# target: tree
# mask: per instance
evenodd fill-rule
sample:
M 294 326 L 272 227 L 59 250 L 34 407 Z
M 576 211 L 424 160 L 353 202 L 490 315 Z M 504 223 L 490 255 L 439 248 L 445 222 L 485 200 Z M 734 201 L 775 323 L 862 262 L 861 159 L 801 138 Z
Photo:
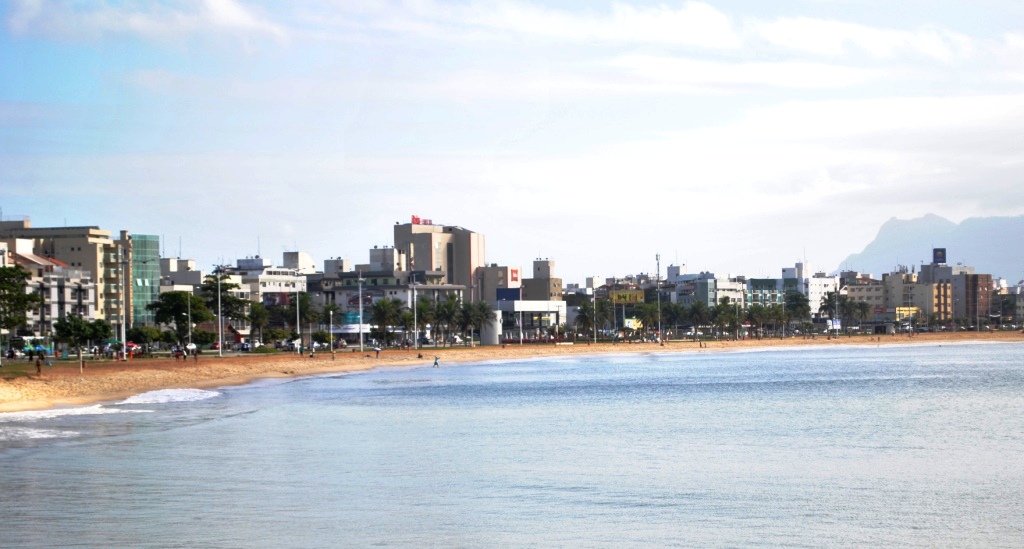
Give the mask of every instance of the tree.
M 810 318 L 810 307 L 808 297 L 798 291 L 792 290 L 785 293 L 784 301 L 786 313 L 790 321 L 795 320 L 801 321 Z
M 19 327 L 27 323 L 27 313 L 43 303 L 42 296 L 34 292 L 27 292 L 26 289 L 31 273 L 19 265 L 8 267 L 0 267 L 0 328 L 13 332 Z M 3 341 L 0 337 L 0 349 L 3 349 Z
M 159 329 L 148 326 L 135 326 L 126 331 L 126 338 L 129 340 L 139 344 L 147 345 L 154 342 L 160 341 L 162 335 Z
M 595 316 L 595 322 L 599 329 L 606 328 L 613 322 L 614 316 L 614 305 L 610 299 L 596 299 Z
M 375 301 L 371 307 L 370 321 L 376 328 L 383 337 L 385 346 L 387 346 L 393 337 L 393 332 L 389 329 L 398 324 L 401 310 L 404 305 L 401 300 L 394 298 L 386 298 Z
M 457 298 L 452 295 L 448 295 L 443 301 L 437 301 L 434 316 L 439 328 L 443 331 L 446 341 L 451 333 L 452 328 L 458 324 L 461 311 Z M 442 347 L 445 345 L 443 341 Z
M 69 344 L 68 345 L 76 347 L 80 368 L 80 374 L 84 369 L 83 351 L 82 347 L 93 341 L 101 340 L 112 336 L 113 330 L 110 324 L 104 320 L 87 321 L 78 316 L 68 314 L 66 317 L 55 322 L 53 326 L 55 340 Z
M 662 305 L 662 314 L 664 323 L 672 328 L 673 332 L 686 320 L 686 313 L 685 309 L 681 304 L 665 301 Z
M 215 332 L 203 330 L 195 330 L 192 335 L 194 343 L 199 346 L 205 346 L 210 345 L 217 341 L 219 335 Z
M 420 296 L 417 300 L 415 313 L 418 325 L 424 327 L 429 325 L 436 329 L 435 323 L 436 319 L 435 312 L 436 314 L 437 305 L 434 299 L 428 296 Z M 434 345 L 437 346 L 436 333 L 434 334 Z
M 147 309 L 155 312 L 155 320 L 158 324 L 167 325 L 173 325 L 177 338 L 177 343 L 182 344 L 186 341 L 190 328 L 189 317 L 191 317 L 191 324 L 196 324 L 217 318 L 207 309 L 203 300 L 191 293 L 179 291 L 161 293 L 157 301 L 147 305 Z M 193 332 L 193 342 L 196 336 Z
M 753 303 L 748 308 L 746 312 L 747 320 L 753 325 L 757 327 L 757 336 L 759 340 L 763 331 L 763 326 L 768 317 L 768 311 L 764 306 L 758 303 Z
M 270 319 L 270 315 L 268 309 L 261 303 L 255 302 L 250 304 L 249 313 L 249 318 L 251 329 L 256 330 L 259 334 L 259 341 L 264 342 L 264 329 L 268 326 Z
M 489 303 L 479 300 L 471 303 L 464 303 L 459 316 L 459 321 L 463 328 L 465 333 L 468 333 L 469 343 L 471 348 L 473 344 L 473 334 L 474 328 L 478 328 L 488 321 L 494 320 L 496 316 Z
M 657 303 L 645 302 L 639 306 L 637 314 L 643 326 L 644 331 L 646 334 L 650 334 L 652 328 L 656 327 L 659 319 L 659 309 Z
M 703 301 L 695 300 L 688 310 L 688 317 L 693 326 L 693 339 L 697 341 L 697 335 L 700 326 L 707 324 L 712 319 L 711 311 Z
M 577 307 L 577 314 L 573 324 L 577 332 L 585 333 L 585 337 L 589 340 L 596 324 L 595 311 L 595 307 L 593 303 L 589 301 L 581 301 Z
M 220 297 L 220 310 L 222 317 L 232 320 L 244 320 L 247 316 L 246 311 L 250 302 L 238 297 L 230 292 L 239 288 L 238 284 L 230 282 L 230 276 L 222 273 L 219 277 L 215 275 L 206 275 L 199 291 L 207 306 L 208 310 L 216 314 L 218 310 L 218 289 Z

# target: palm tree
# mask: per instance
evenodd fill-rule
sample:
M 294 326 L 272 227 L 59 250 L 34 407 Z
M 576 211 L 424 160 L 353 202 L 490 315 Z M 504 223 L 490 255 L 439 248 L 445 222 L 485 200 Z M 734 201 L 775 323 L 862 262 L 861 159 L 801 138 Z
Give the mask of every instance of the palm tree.
M 868 303 L 864 301 L 857 301 L 855 307 L 855 316 L 858 320 L 859 325 L 863 323 L 872 313 L 872 306 Z
M 398 325 L 401 311 L 403 304 L 401 300 L 394 298 L 388 298 L 375 301 L 371 308 L 371 323 L 375 324 L 383 336 L 385 347 L 394 336 L 388 328 Z
M 679 325 L 686 319 L 686 311 L 679 303 L 667 302 L 663 302 L 662 309 L 663 320 L 667 326 L 670 326 L 674 333 L 678 329 Z
M 697 341 L 697 334 L 699 326 L 701 326 L 709 322 L 711 318 L 711 312 L 705 303 L 702 301 L 696 300 L 689 308 L 687 315 L 693 326 L 693 333 L 694 341 Z
M 600 328 L 606 328 L 613 322 L 614 316 L 614 306 L 610 299 L 597 299 L 595 309 L 595 319 L 596 325 Z
M 459 306 L 458 300 L 454 295 L 449 295 L 442 301 L 436 302 L 436 307 L 434 315 L 438 326 L 442 331 L 446 340 L 450 337 L 452 328 L 458 325 L 461 309 Z
M 574 326 L 577 332 L 581 332 L 588 334 L 587 339 L 596 325 L 595 312 L 595 305 L 590 301 L 582 301 L 577 308 L 577 315 L 574 321 Z
M 407 309 L 402 309 L 399 314 L 397 325 L 403 329 L 407 339 L 410 339 L 409 336 L 412 332 L 414 327 L 414 321 L 419 319 L 415 319 L 412 311 Z
M 760 339 L 763 329 L 763 325 L 766 320 L 768 312 L 764 306 L 758 303 L 754 303 L 749 306 L 746 313 L 746 317 L 749 322 L 757 327 L 758 338 Z
M 639 305 L 638 316 L 643 326 L 645 334 L 649 334 L 652 327 L 657 325 L 657 323 L 659 316 L 659 310 L 656 303 L 645 303 Z
M 463 307 L 462 314 L 462 322 L 468 327 L 469 344 L 472 349 L 473 344 L 473 328 L 479 329 L 486 323 L 495 320 L 497 317 L 491 306 L 487 301 L 479 300 Z
M 428 296 L 421 296 L 417 299 L 416 310 L 416 320 L 420 326 L 430 326 L 436 328 L 435 324 L 437 304 L 434 299 Z M 434 345 L 437 346 L 436 333 L 431 333 L 434 337 Z

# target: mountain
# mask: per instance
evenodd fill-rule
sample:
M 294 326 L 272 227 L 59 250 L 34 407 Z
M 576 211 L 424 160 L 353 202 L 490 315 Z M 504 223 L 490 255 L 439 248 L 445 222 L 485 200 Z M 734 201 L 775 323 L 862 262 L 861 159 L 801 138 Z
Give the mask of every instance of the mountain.
M 969 218 L 957 224 L 936 215 L 929 214 L 923 217 L 909 220 L 891 219 L 882 225 L 875 239 L 859 253 L 852 254 L 841 263 L 840 269 L 869 273 L 878 279 L 884 273 L 892 272 L 900 265 L 909 267 L 931 262 L 932 248 L 946 248 L 948 264 L 960 263 L 975 267 L 975 272 L 1004 278 L 1016 283 L 1024 274 L 1024 216 Z

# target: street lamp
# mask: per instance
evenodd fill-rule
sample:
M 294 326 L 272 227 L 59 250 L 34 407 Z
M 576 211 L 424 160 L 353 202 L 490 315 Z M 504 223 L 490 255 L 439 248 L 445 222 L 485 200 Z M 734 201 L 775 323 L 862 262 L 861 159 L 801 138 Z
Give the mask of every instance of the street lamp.
M 358 297 L 359 295 L 359 336 L 360 352 L 363 352 L 364 348 L 363 333 L 363 309 L 362 286 L 365 281 L 361 275 L 361 272 L 358 272 L 358 279 L 357 279 L 359 290 Z
M 126 352 L 126 313 L 126 298 L 127 294 L 125 286 L 125 272 L 128 262 L 127 258 L 123 254 L 123 247 L 122 249 L 121 272 L 120 294 L 121 292 L 120 305 L 120 310 L 121 360 L 127 361 Z
M 218 318 L 218 357 L 223 357 L 223 321 L 222 314 L 221 291 L 221 278 L 223 271 L 223 265 L 216 265 L 214 271 L 217 281 L 217 296 Z
M 417 312 L 418 306 L 417 308 L 416 287 L 418 284 L 416 282 L 411 282 L 410 285 L 412 292 L 413 309 L 414 317 L 414 332 L 413 336 L 414 342 L 414 348 L 419 349 L 418 323 Z
M 662 321 L 662 316 L 660 300 L 660 254 L 656 254 L 657 267 L 656 278 L 656 287 L 658 310 L 658 335 L 659 341 L 663 346 Z
M 333 356 L 334 351 L 333 344 L 333 308 L 329 310 L 329 342 L 331 351 Z
M 296 282 L 296 328 L 298 335 L 298 343 L 296 346 L 296 353 L 301 356 L 301 348 L 302 338 L 301 334 L 300 311 L 300 293 L 298 284 Z

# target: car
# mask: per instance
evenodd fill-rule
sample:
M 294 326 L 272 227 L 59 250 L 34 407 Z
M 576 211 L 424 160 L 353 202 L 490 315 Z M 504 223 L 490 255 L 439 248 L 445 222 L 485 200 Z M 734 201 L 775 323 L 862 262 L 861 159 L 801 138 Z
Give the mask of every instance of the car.
M 422 345 L 431 345 L 435 342 L 430 338 L 425 336 L 421 336 L 419 339 L 419 344 Z
M 190 343 L 185 346 L 185 348 L 190 352 L 195 351 L 197 348 L 196 344 L 192 343 Z
M 218 342 L 214 342 L 211 346 L 210 348 L 213 350 L 219 350 L 220 348 L 220 343 Z

